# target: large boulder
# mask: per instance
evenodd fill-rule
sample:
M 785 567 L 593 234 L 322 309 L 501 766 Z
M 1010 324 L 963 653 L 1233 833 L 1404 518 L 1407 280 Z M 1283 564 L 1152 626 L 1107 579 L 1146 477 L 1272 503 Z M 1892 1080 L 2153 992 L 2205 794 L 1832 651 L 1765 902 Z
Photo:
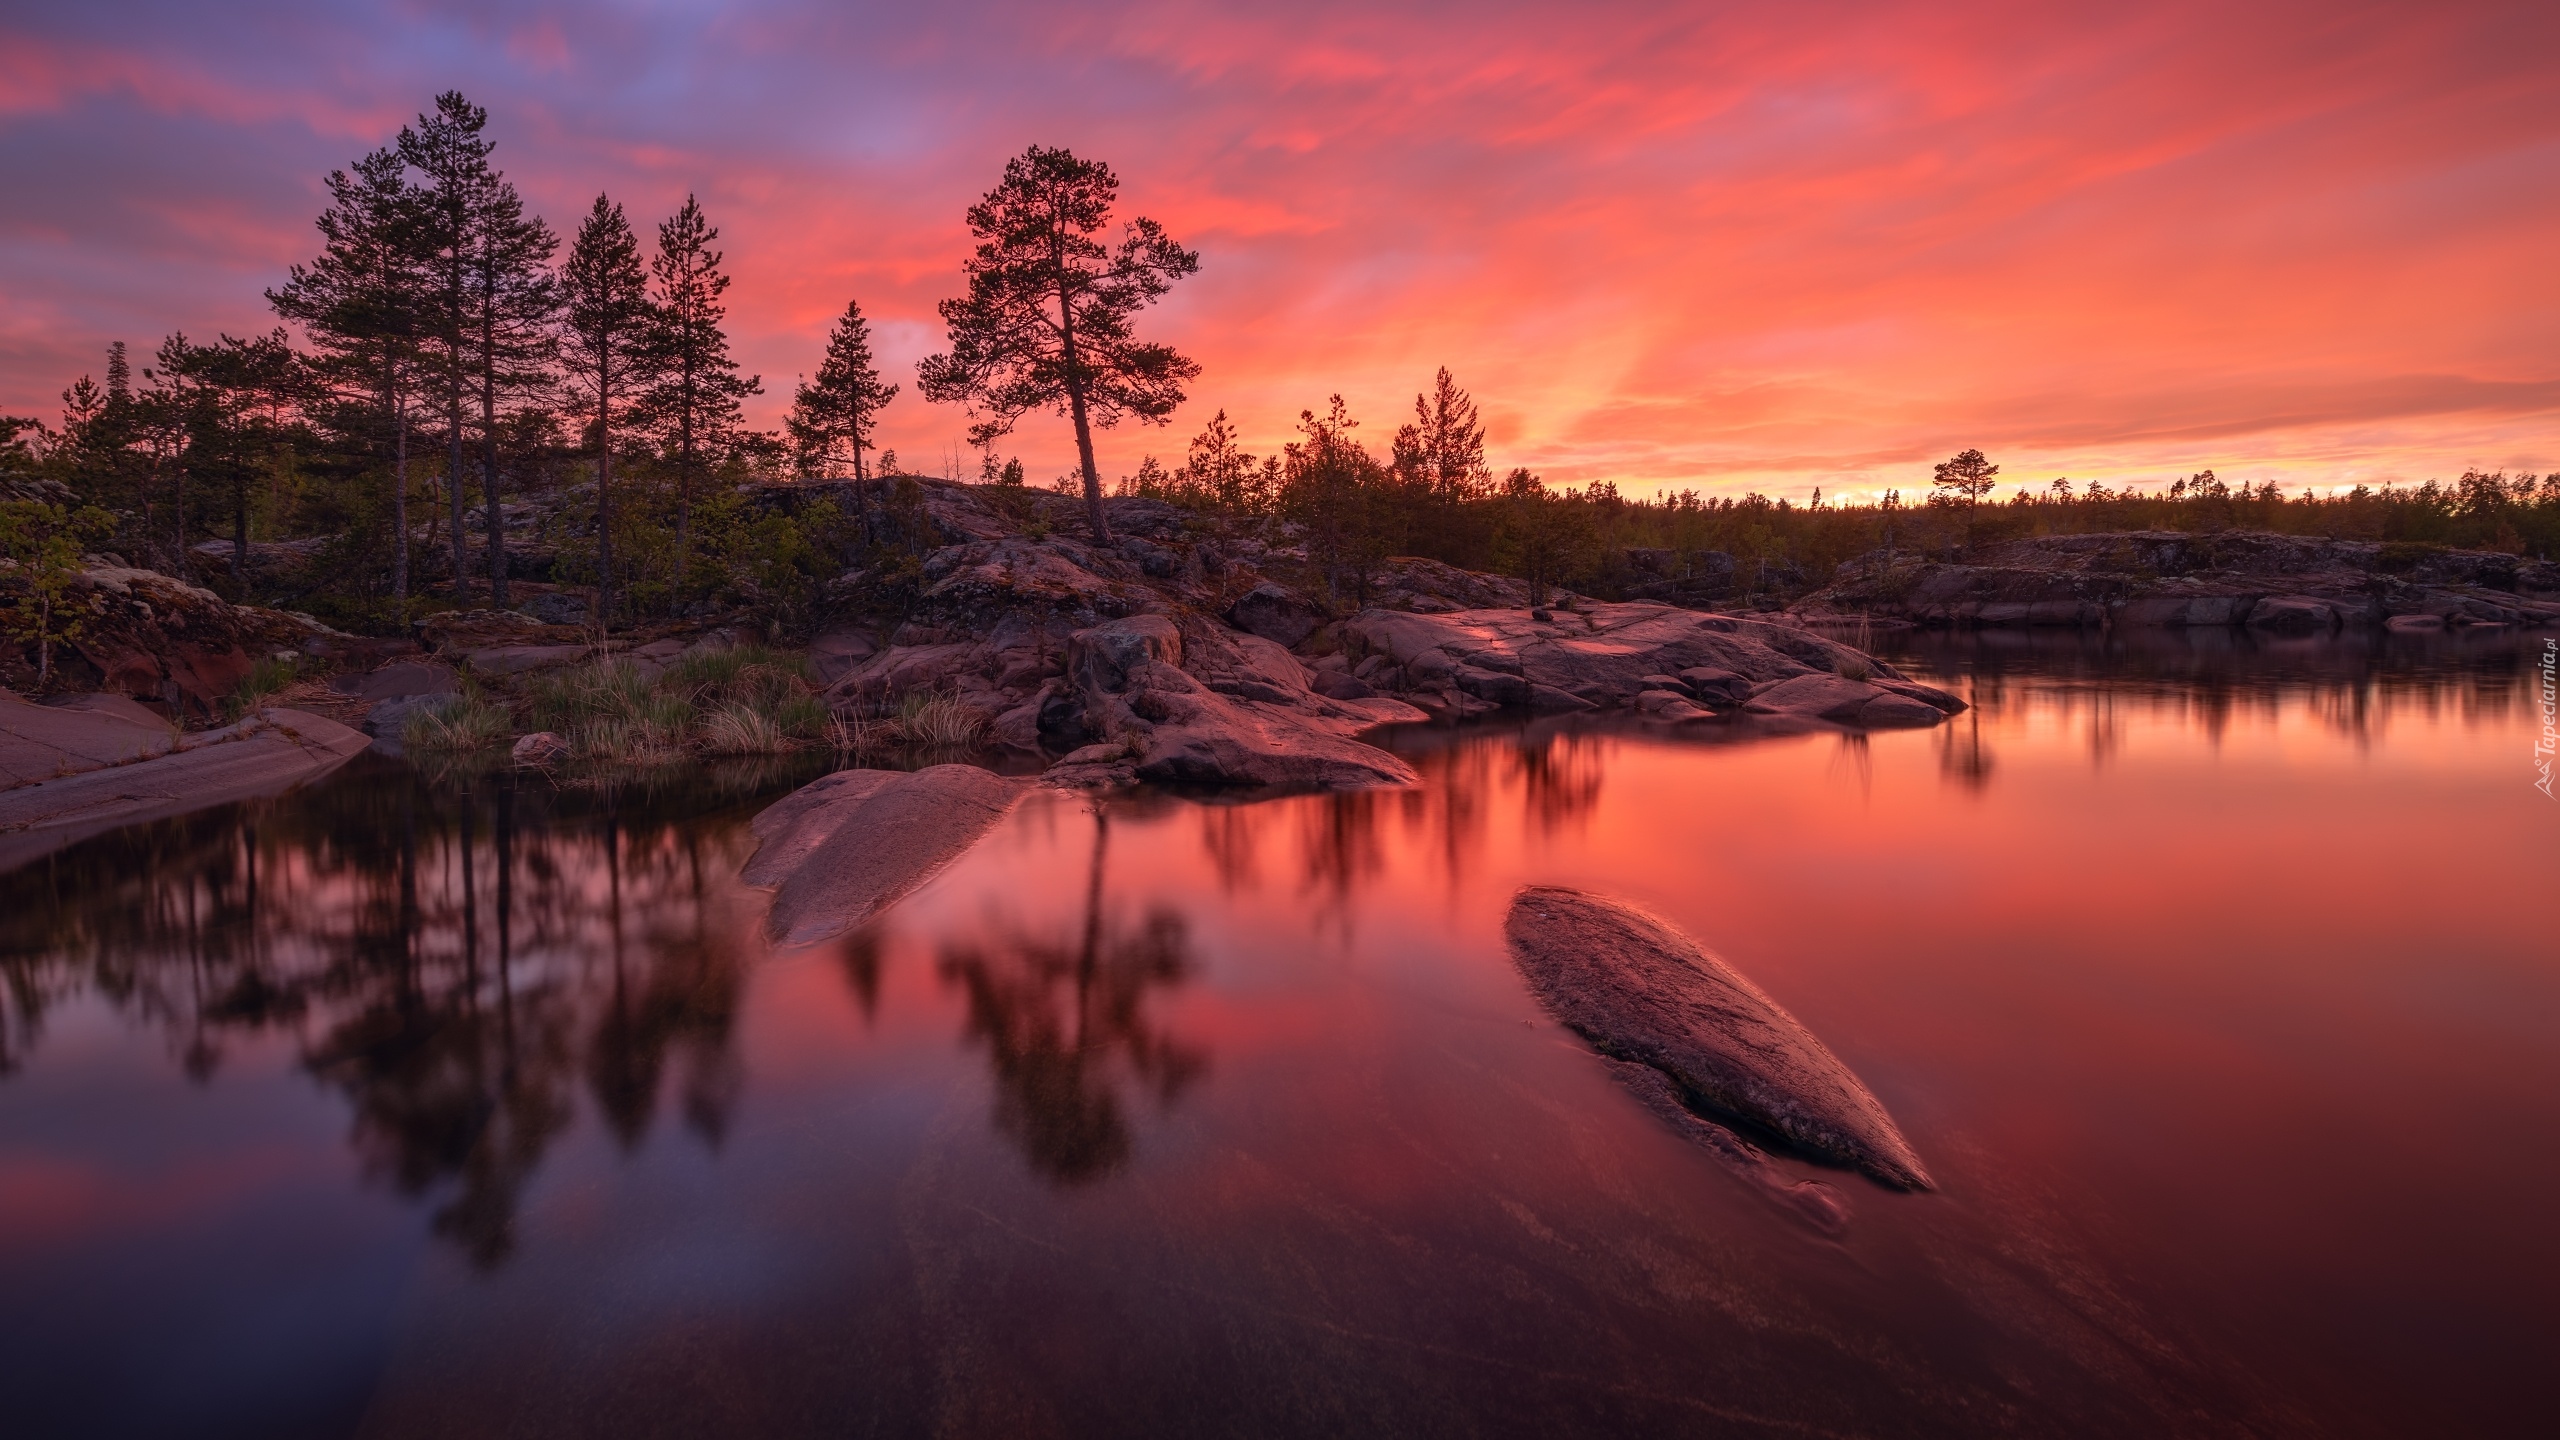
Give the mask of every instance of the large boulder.
M 1666 1075 L 1693 1108 L 1777 1135 L 1807 1153 L 1859 1169 L 1889 1186 L 1931 1189 L 1929 1174 L 1880 1103 L 1818 1039 L 1755 986 L 1666 923 L 1631 907 L 1562 887 L 1528 887 L 1515 896 L 1505 926 L 1511 954 L 1541 1002 L 1564 1024 L 1614 1058 L 1644 1064 Z
M 1521 610 L 1478 610 L 1433 614 L 1370 610 L 1344 623 L 1344 648 L 1359 657 L 1357 673 L 1371 686 L 1459 716 L 1508 707 L 1553 712 L 1584 708 L 1622 708 L 1662 719 L 1704 718 L 1698 705 L 1730 706 L 1778 682 L 1803 679 L 1829 697 L 1805 715 L 1844 725 L 1930 724 L 1965 707 L 1957 698 L 1916 682 L 1868 654 L 1798 627 L 1648 603 L 1594 604 L 1541 621 Z M 1790 701 L 1810 694 L 1792 690 Z
M 1306 640 L 1324 622 L 1323 612 L 1310 599 L 1284 586 L 1267 582 L 1250 588 L 1232 604 L 1227 616 L 1238 629 L 1292 649 Z
M 750 882 L 777 887 L 766 928 L 778 942 L 802 946 L 854 929 L 932 878 L 978 842 L 1010 810 L 1021 792 L 1017 783 L 972 766 L 952 764 L 911 772 L 854 772 L 855 780 L 824 779 L 796 794 L 819 791 L 798 803 L 786 796 L 747 872 Z
M 1043 730 L 1099 742 L 1067 756 L 1046 777 L 1054 785 L 1094 788 L 1139 780 L 1190 785 L 1284 789 L 1338 789 L 1414 783 L 1419 777 L 1402 759 L 1349 737 L 1378 725 L 1423 718 L 1411 707 L 1389 699 L 1336 699 L 1318 693 L 1305 666 L 1273 641 L 1198 622 L 1189 634 L 1168 617 L 1139 614 L 1080 631 L 1069 641 L 1062 715 L 1041 717 Z

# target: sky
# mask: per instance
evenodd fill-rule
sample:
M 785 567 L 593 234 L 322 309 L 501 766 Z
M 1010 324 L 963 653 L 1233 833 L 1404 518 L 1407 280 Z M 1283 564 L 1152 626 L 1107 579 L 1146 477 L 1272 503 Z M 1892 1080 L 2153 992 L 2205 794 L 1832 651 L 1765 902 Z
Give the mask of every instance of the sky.
M 601 190 L 652 221 L 696 193 L 723 234 L 735 352 L 765 383 L 749 421 L 775 427 L 848 299 L 861 301 L 897 396 L 881 433 L 911 469 L 977 471 L 961 412 L 915 395 L 914 362 L 942 346 L 935 302 L 960 292 L 966 209 L 1027 144 L 1061 145 L 1115 167 L 1126 215 L 1150 215 L 1201 256 L 1201 269 L 1142 323 L 1204 367 L 1169 428 L 1127 426 L 1098 437 L 1106 476 L 1167 460 L 1221 408 L 1265 451 L 1337 391 L 1380 446 L 1442 365 L 1482 404 L 1492 464 L 1626 491 L 1857 495 L 1925 485 L 1933 461 L 1979 446 L 2014 480 L 2157 484 L 2194 471 L 2321 488 L 2560 464 L 2560 7 L 2539 3 L 1826 4 L 1112 5 L 282 0 L 251 6 L 0 1 L 0 412 L 56 417 L 65 384 L 101 369 L 105 344 L 271 328 L 262 292 L 314 251 L 324 175 L 385 142 L 446 88 L 488 107 L 498 166 L 565 232 Z M 998 446 L 1042 479 L 1074 463 L 1065 423 L 1035 418 Z

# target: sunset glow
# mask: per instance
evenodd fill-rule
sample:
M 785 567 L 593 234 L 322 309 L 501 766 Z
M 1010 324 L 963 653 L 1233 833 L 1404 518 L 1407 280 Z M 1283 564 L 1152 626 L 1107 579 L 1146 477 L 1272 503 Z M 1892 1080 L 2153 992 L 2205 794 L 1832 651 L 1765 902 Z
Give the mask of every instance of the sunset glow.
M 2547 5 L 1908 5 L 1335 7 L 663 5 L 14 7 L 0 34 L 0 411 L 54 418 L 62 385 L 99 367 L 106 343 L 269 328 L 261 292 L 312 251 L 322 175 L 380 144 L 446 87 L 489 107 L 498 163 L 565 232 L 600 188 L 652 222 L 698 192 L 729 252 L 736 352 L 766 383 L 748 419 L 774 427 L 849 297 L 874 317 L 884 371 L 905 385 L 881 432 L 912 468 L 943 472 L 964 421 L 914 395 L 913 362 L 941 345 L 933 303 L 958 292 L 964 209 L 1026 144 L 1066 145 L 1118 169 L 1128 213 L 1153 215 L 1203 259 L 1152 325 L 1205 369 L 1171 428 L 1100 436 L 1106 475 L 1169 456 L 1220 407 L 1264 450 L 1335 390 L 1379 433 L 1445 363 L 1485 406 L 1495 466 L 1530 465 L 1554 482 L 1791 495 L 1925 485 L 1929 461 L 1980 445 L 2020 481 L 2066 475 L 2153 487 L 2193 470 L 2316 487 L 2560 465 L 2560 271 L 2552 237 L 2560 212 L 2560 12 Z M 1073 463 L 1065 425 L 1039 420 L 1005 446 L 1043 480 Z

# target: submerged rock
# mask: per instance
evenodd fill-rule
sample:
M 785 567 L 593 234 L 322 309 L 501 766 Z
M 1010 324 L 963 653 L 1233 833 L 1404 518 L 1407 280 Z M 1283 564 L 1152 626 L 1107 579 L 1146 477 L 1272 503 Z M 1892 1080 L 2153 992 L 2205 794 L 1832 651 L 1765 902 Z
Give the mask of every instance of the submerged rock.
M 1820 1041 L 1752 984 L 1660 920 L 1626 906 L 1562 887 L 1528 887 L 1515 896 L 1505 927 L 1511 953 L 1541 1001 L 1560 1021 L 1617 1060 L 1640 1063 L 1664 1074 L 1689 1104 L 1772 1133 L 1813 1155 L 1852 1166 L 1887 1184 L 1912 1189 L 1932 1188 L 1927 1171 L 1878 1101 Z
M 931 878 L 970 848 L 1010 810 L 1022 791 L 1017 783 L 970 765 L 946 764 L 910 773 L 879 771 L 840 772 L 793 793 L 760 817 L 757 831 L 764 843 L 743 874 L 749 883 L 778 887 L 766 926 L 770 935 L 784 944 L 808 944 L 854 929 Z

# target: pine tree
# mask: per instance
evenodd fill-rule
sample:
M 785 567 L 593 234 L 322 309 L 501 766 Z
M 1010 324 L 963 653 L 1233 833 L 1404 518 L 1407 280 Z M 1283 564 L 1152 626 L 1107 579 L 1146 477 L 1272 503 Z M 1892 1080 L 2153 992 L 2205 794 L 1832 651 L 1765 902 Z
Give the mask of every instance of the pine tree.
M 637 242 L 621 208 L 600 193 L 573 244 L 562 278 L 566 302 L 563 341 L 571 383 L 592 413 L 597 461 L 598 592 L 595 616 L 600 627 L 610 624 L 613 583 L 611 495 L 615 404 L 629 401 L 645 387 L 653 374 L 650 344 L 657 323 Z
M 516 189 L 493 172 L 494 183 L 478 216 L 468 286 L 472 353 L 480 410 L 480 478 L 487 520 L 487 569 L 493 606 L 504 608 L 509 604 L 499 457 L 502 401 L 541 393 L 553 378 L 557 349 L 556 320 L 560 303 L 558 281 L 548 267 L 558 241 L 543 219 L 526 215 Z
M 809 473 L 822 474 L 841 456 L 849 458 L 857 488 L 867 477 L 863 459 L 881 409 L 898 393 L 899 385 L 881 383 L 868 342 L 868 325 L 856 302 L 851 302 L 834 327 L 814 382 L 801 384 L 795 391 L 793 410 L 786 425 Z
M 723 299 L 731 278 L 721 271 L 723 253 L 709 248 L 720 232 L 708 223 L 696 198 L 690 195 L 678 213 L 660 226 L 651 270 L 656 286 L 657 323 L 652 355 L 660 376 L 647 401 L 652 420 L 675 455 L 678 470 L 677 563 L 679 581 L 689 566 L 691 502 L 700 469 L 726 444 L 738 424 L 743 398 L 761 393 L 760 377 L 741 376 L 728 350 Z
M 1127 416 L 1162 425 L 1184 398 L 1183 384 L 1199 375 L 1199 365 L 1163 344 L 1138 341 L 1130 329 L 1134 315 L 1198 269 L 1198 256 L 1178 245 L 1150 218 L 1132 219 L 1115 248 L 1096 238 L 1110 220 L 1118 183 L 1107 164 L 1079 160 L 1066 150 L 1033 146 L 1008 163 L 1002 179 L 966 216 L 979 245 L 964 267 L 969 294 L 940 304 L 952 348 L 919 366 L 920 391 L 929 401 L 962 403 L 979 419 L 969 432 L 972 443 L 988 444 L 1033 410 L 1054 409 L 1074 423 L 1091 532 L 1098 543 L 1110 539 L 1090 432 Z
M 421 253 L 421 196 L 408 183 L 400 151 L 387 147 L 357 160 L 352 173 L 334 170 L 325 181 L 332 202 L 316 221 L 325 245 L 313 263 L 293 266 L 286 284 L 266 293 L 277 314 L 300 324 L 314 345 L 313 376 L 324 385 L 359 398 L 372 409 L 390 465 L 392 527 L 397 537 L 392 560 L 393 598 L 405 618 L 409 601 L 411 533 L 408 512 L 408 429 L 413 398 L 420 379 L 420 320 L 432 281 Z
M 1470 394 L 1456 385 L 1447 367 L 1438 369 L 1432 394 L 1415 396 L 1413 421 L 1399 428 L 1392 442 L 1394 462 L 1400 476 L 1440 503 L 1453 505 L 1485 497 L 1492 491 L 1492 479 L 1484 458 L 1484 428 Z
M 434 382 L 439 390 L 446 421 L 446 474 L 454 593 L 458 600 L 464 594 L 468 560 L 465 537 L 464 404 L 472 380 L 470 280 L 479 216 L 496 181 L 487 161 L 495 143 L 482 137 L 487 114 L 455 91 L 437 96 L 435 111 L 402 130 L 396 146 L 405 164 L 424 177 L 419 202 L 418 252 L 430 276 L 421 309 L 419 335 L 428 347 Z

